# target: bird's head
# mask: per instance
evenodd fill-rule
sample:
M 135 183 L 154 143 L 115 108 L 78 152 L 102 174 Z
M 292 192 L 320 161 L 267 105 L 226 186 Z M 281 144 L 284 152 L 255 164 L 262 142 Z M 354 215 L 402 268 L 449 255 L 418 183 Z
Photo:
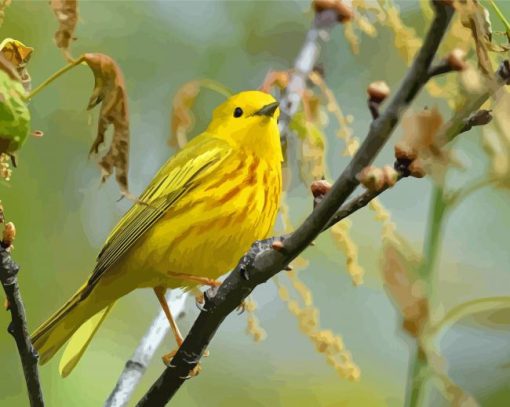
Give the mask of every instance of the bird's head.
M 248 150 L 260 156 L 268 158 L 275 155 L 281 160 L 281 152 L 280 139 L 277 121 L 280 113 L 279 105 L 275 98 L 269 94 L 259 91 L 245 91 L 232 96 L 214 110 L 212 119 L 208 127 L 207 132 L 225 140 L 236 147 Z

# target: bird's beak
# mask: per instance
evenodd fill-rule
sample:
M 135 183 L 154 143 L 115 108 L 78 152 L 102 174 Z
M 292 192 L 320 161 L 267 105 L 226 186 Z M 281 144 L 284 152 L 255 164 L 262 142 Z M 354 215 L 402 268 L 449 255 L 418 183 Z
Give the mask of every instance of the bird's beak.
M 279 102 L 274 102 L 264 106 L 259 110 L 254 113 L 254 115 L 265 116 L 272 117 L 279 106 Z

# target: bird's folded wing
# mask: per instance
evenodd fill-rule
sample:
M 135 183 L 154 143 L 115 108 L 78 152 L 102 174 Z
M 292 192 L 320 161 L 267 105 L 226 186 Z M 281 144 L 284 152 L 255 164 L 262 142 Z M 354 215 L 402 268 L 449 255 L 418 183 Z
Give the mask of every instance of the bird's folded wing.
M 226 142 L 204 134 L 195 138 L 179 153 L 164 164 L 145 191 L 140 197 L 138 202 L 127 212 L 112 232 L 97 259 L 95 268 L 88 282 L 90 289 L 100 279 L 102 275 L 132 247 L 136 244 L 137 240 L 157 222 L 167 211 L 173 205 L 184 195 L 200 183 L 202 179 L 212 173 L 225 160 L 230 156 L 231 148 Z

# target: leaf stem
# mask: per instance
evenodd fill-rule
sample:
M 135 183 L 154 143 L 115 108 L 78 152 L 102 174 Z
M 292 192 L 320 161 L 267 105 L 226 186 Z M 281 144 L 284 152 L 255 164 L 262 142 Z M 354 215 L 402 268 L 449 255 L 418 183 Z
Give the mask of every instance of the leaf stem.
M 489 4 L 490 4 L 494 11 L 498 16 L 501 21 L 505 27 L 505 31 L 508 39 L 510 42 L 510 23 L 499 8 L 495 1 L 493 0 L 487 0 Z
M 431 212 L 429 216 L 428 228 L 424 245 L 424 254 L 422 264 L 418 271 L 419 275 L 427 284 L 427 290 L 430 300 L 430 288 L 439 253 L 442 238 L 442 234 L 446 213 L 448 208 L 443 187 L 436 184 L 433 188 L 431 200 Z M 409 379 L 407 387 L 406 406 L 411 407 L 417 406 L 420 400 L 420 395 L 424 385 L 426 376 L 424 373 L 428 365 L 425 353 L 422 348 L 418 338 L 416 340 L 416 350 L 411 361 L 411 376 Z
M 411 362 L 411 377 L 414 379 L 408 385 L 412 386 L 410 392 L 408 391 L 406 399 L 406 406 L 415 406 L 419 405 L 421 397 L 424 381 L 426 375 L 426 371 L 428 364 L 425 353 L 421 346 L 417 342 L 416 349 Z
M 82 55 L 81 57 L 71 62 L 53 74 L 43 82 L 35 88 L 27 95 L 25 97 L 26 101 L 30 100 L 41 91 L 48 86 L 48 85 L 59 77 L 84 61 L 84 57 Z
M 446 209 L 447 209 L 447 202 L 445 198 L 443 187 L 435 185 L 432 192 L 431 205 L 431 214 L 429 220 L 427 233 L 424 246 L 424 255 L 423 262 L 419 270 L 419 274 L 425 281 L 429 283 L 435 268 L 440 246 Z

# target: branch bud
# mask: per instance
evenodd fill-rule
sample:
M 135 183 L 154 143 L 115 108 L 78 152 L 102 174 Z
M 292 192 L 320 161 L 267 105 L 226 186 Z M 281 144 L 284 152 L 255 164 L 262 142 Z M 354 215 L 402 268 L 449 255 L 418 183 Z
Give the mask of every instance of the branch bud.
M 408 167 L 409 172 L 412 177 L 419 178 L 423 178 L 426 174 L 425 169 L 424 169 L 422 164 L 419 159 L 416 159 L 412 161 Z
M 317 180 L 312 183 L 310 188 L 314 198 L 322 198 L 330 190 L 332 185 L 327 181 L 325 180 Z
M 459 48 L 454 48 L 448 55 L 446 59 L 449 66 L 452 70 L 457 71 L 461 71 L 467 68 L 467 64 L 465 61 L 466 54 L 463 50 Z
M 409 161 L 409 162 L 414 160 L 417 158 L 417 154 L 414 148 L 401 144 L 397 144 L 394 148 L 395 153 L 395 157 L 397 161 Z
M 353 19 L 353 11 L 345 4 L 340 0 L 314 0 L 313 3 L 314 10 L 319 13 L 326 10 L 334 10 L 337 15 L 337 22 L 344 23 Z
M 379 191 L 385 188 L 392 187 L 397 182 L 398 178 L 398 174 L 396 170 L 392 167 L 387 165 L 382 168 L 371 166 L 367 166 L 359 173 L 357 177 L 361 184 L 366 188 L 371 191 Z
M 369 84 L 367 88 L 367 93 L 369 97 L 369 100 L 377 103 L 381 103 L 388 97 L 390 93 L 390 89 L 388 85 L 387 85 L 385 81 L 376 81 Z
M 9 222 L 5 224 L 3 233 L 3 237 L 2 242 L 5 247 L 10 247 L 12 244 L 15 238 L 16 232 L 15 225 L 11 222 Z

